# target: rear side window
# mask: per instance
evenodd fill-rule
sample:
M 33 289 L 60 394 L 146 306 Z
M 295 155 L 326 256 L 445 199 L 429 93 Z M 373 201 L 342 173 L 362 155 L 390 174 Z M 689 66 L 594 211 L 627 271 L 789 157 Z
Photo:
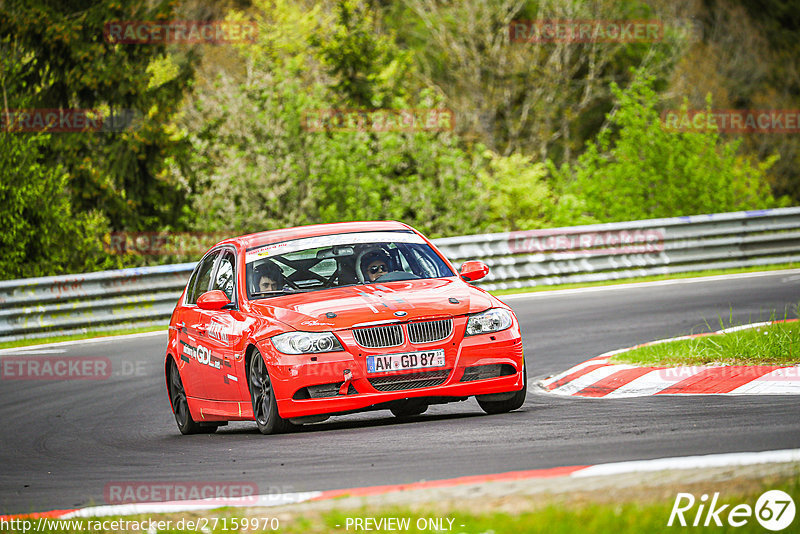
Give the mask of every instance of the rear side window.
M 211 280 L 211 276 L 214 265 L 214 262 L 218 255 L 218 252 L 213 252 L 205 257 L 197 267 L 190 281 L 186 300 L 187 304 L 195 304 L 200 295 L 207 291 Z
M 217 269 L 214 282 L 212 289 L 224 291 L 229 300 L 234 301 L 235 260 L 233 252 L 229 251 L 225 251 Z

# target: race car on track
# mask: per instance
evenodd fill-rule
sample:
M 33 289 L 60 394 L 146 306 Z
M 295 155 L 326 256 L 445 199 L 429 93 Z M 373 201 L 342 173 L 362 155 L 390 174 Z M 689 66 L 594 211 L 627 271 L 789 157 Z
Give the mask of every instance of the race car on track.
M 263 232 L 224 240 L 207 252 L 196 266 L 171 317 L 165 363 L 166 386 L 178 427 L 183 434 L 211 432 L 233 420 L 255 420 L 262 434 L 285 432 L 300 424 L 322 421 L 331 415 L 387 408 L 397 417 L 422 414 L 430 405 L 464 400 L 473 395 L 486 413 L 502 413 L 522 407 L 526 394 L 526 373 L 520 329 L 514 313 L 495 297 L 468 283 L 486 276 L 489 267 L 479 261 L 465 261 L 458 273 L 436 247 L 416 230 L 399 222 L 363 222 L 316 225 Z

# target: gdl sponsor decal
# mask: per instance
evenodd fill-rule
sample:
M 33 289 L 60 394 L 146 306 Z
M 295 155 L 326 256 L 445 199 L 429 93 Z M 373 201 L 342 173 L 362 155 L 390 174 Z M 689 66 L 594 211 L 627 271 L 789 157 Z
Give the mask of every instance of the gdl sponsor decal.
M 722 526 L 726 524 L 732 527 L 742 527 L 754 519 L 764 528 L 771 531 L 782 531 L 793 523 L 796 511 L 795 504 L 791 496 L 781 490 L 768 490 L 760 496 L 753 507 L 748 504 L 718 504 L 720 495 L 717 491 L 709 498 L 709 494 L 702 494 L 698 500 L 692 493 L 677 493 L 667 524 L 668 527 Z

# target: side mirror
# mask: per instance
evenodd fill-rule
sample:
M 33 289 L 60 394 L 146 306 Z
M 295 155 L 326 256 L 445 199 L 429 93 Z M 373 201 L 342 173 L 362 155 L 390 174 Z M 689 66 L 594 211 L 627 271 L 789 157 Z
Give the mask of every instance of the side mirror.
M 213 290 L 204 293 L 198 298 L 197 303 L 198 307 L 205 310 L 220 310 L 231 303 L 226 294 L 219 290 Z
M 471 260 L 463 263 L 460 270 L 460 275 L 463 280 L 470 282 L 479 280 L 485 277 L 489 272 L 489 267 L 481 261 Z

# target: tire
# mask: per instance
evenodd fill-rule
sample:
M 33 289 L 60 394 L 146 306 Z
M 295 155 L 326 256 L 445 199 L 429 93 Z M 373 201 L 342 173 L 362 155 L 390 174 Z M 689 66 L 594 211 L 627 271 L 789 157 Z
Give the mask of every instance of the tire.
M 517 392 L 510 398 L 505 400 L 495 401 L 477 399 L 479 405 L 484 412 L 488 414 L 495 414 L 506 413 L 519 408 L 524 404 L 527 392 L 527 375 L 526 366 L 523 361 L 523 388 Z
M 407 400 L 391 408 L 390 409 L 391 413 L 398 418 L 403 418 L 422 414 L 427 410 L 429 406 L 427 403 L 410 400 Z
M 215 424 L 202 424 L 195 422 L 191 416 L 186 395 L 178 369 L 174 360 L 170 357 L 168 382 L 169 386 L 168 389 L 171 404 L 175 417 L 177 425 L 181 433 L 185 435 L 203 433 L 215 433 L 219 425 Z
M 249 367 L 249 387 L 255 420 L 262 435 L 283 433 L 293 429 L 294 425 L 279 415 L 277 404 L 266 365 L 260 352 L 256 350 L 252 355 Z

